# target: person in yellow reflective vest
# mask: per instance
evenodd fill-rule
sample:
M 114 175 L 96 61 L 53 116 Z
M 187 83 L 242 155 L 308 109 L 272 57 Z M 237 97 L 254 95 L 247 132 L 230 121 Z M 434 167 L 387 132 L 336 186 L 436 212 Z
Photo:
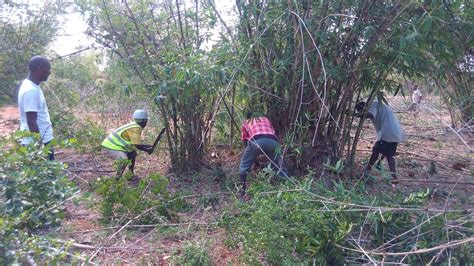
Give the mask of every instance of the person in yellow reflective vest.
M 115 160 L 129 160 L 129 169 L 132 174 L 133 178 L 135 178 L 134 173 L 135 160 L 137 155 L 137 150 L 141 150 L 151 154 L 153 150 L 152 145 L 142 144 L 141 141 L 141 135 L 143 128 L 147 126 L 148 116 L 146 110 L 140 109 L 133 112 L 133 117 L 134 121 L 128 124 L 122 126 L 116 129 L 105 138 L 101 144 L 108 156 Z M 127 164 L 119 165 L 116 177 L 118 179 L 122 176 Z

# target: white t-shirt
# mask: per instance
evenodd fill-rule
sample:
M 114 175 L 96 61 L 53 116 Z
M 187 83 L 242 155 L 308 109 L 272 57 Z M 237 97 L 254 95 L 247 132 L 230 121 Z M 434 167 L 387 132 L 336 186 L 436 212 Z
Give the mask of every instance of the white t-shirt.
M 369 111 L 374 117 L 372 121 L 376 130 L 377 136 L 377 141 L 396 142 L 401 142 L 405 140 L 404 134 L 399 122 L 392 109 L 388 106 L 384 104 L 379 104 L 379 101 L 374 101 L 371 105 Z
M 42 91 L 40 87 L 31 81 L 26 78 L 22 83 L 19 90 L 18 99 L 18 103 L 20 114 L 20 130 L 30 131 L 27 122 L 26 112 L 37 112 L 37 122 L 40 133 L 42 143 L 47 143 L 53 139 L 53 132 L 47 105 Z M 21 144 L 26 145 L 32 142 L 32 138 L 23 138 Z
M 412 99 L 412 103 L 419 103 L 421 99 L 422 95 L 421 91 L 418 89 L 414 91 L 413 90 Z

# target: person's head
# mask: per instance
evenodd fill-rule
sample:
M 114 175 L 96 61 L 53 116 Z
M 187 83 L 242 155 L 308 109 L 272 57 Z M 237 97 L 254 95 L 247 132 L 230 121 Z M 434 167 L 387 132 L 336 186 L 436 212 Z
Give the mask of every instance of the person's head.
M 34 56 L 29 60 L 28 64 L 28 68 L 30 73 L 29 75 L 32 80 L 33 81 L 38 83 L 38 84 L 43 81 L 46 81 L 51 73 L 51 64 L 49 60 L 45 57 L 36 55 L 38 56 Z
M 248 120 L 249 119 L 261 117 L 265 116 L 264 112 L 263 112 L 261 107 L 252 107 L 248 106 L 244 111 L 245 118 Z
M 246 119 L 250 119 L 252 117 L 253 113 L 253 111 L 251 109 L 247 109 L 245 113 L 245 115 Z
M 146 110 L 142 109 L 137 109 L 133 114 L 133 118 L 135 122 L 141 126 L 142 128 L 146 127 L 148 119 L 148 115 Z
M 414 91 L 418 90 L 418 86 L 416 85 L 414 85 L 413 89 Z
M 367 104 L 363 101 L 361 101 L 357 103 L 355 107 L 357 112 L 359 112 L 359 113 L 363 111 L 366 105 Z

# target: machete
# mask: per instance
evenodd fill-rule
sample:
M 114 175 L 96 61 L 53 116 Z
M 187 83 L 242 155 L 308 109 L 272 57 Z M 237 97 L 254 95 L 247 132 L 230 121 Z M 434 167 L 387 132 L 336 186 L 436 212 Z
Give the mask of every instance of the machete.
M 152 152 L 154 151 L 157 145 L 165 132 L 166 128 L 163 128 L 154 142 L 152 146 Z

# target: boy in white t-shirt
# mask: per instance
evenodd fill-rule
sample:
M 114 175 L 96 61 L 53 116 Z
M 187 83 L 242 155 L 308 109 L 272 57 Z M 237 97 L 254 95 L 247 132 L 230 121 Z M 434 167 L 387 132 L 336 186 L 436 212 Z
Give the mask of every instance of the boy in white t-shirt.
M 418 105 L 421 103 L 422 98 L 422 94 L 417 85 L 414 85 L 412 97 L 412 103 L 408 109 L 407 111 L 412 111 L 416 112 L 417 110 Z
M 28 61 L 29 75 L 21 84 L 18 95 L 18 102 L 20 117 L 20 130 L 28 131 L 40 134 L 40 140 L 44 145 L 48 145 L 53 139 L 53 132 L 47 105 L 42 91 L 40 87 L 40 83 L 47 80 L 51 72 L 51 65 L 48 59 L 42 56 L 34 56 Z M 32 142 L 32 138 L 24 138 L 21 142 L 22 145 L 27 145 Z M 54 151 L 51 146 L 48 156 L 50 160 L 54 160 Z

